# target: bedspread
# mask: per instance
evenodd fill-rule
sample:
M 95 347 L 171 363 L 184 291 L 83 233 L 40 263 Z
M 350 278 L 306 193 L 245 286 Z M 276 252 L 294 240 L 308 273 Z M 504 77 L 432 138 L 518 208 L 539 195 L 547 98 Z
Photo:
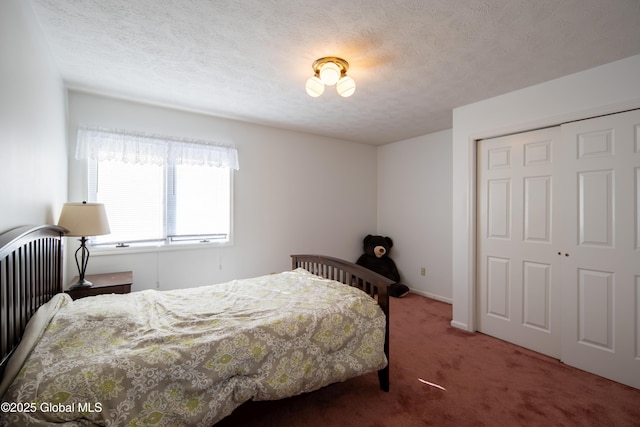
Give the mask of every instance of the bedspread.
M 76 300 L 60 307 L 3 398 L 3 402 L 21 403 L 23 411 L 2 412 L 0 420 L 7 425 L 44 425 L 66 421 L 83 420 L 68 425 L 95 425 L 118 426 L 169 425 L 211 426 L 248 400 L 273 400 L 315 390 L 326 385 L 383 368 L 387 362 L 384 353 L 385 317 L 376 302 L 360 290 L 318 277 L 301 269 L 221 284 L 174 291 L 144 291 L 123 295 L 104 295 Z

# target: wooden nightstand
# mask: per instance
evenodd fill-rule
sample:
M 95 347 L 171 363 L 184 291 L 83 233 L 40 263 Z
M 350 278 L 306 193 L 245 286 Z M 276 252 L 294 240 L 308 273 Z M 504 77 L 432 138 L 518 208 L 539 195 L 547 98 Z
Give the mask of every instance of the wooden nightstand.
M 64 291 L 72 297 L 73 300 L 90 296 L 106 294 L 125 294 L 130 292 L 133 279 L 132 271 L 127 271 L 123 272 L 119 272 L 102 274 L 90 275 L 85 276 L 86 279 L 94 285 L 89 288 L 82 288 L 70 290 L 68 289 Z M 70 283 L 74 283 L 79 279 L 76 275 Z

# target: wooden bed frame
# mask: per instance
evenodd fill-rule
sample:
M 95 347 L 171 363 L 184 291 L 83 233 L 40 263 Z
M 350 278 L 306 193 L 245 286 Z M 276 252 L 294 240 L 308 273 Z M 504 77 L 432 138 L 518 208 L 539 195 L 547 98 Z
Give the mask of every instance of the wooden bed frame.
M 63 291 L 62 280 L 62 239 L 65 229 L 57 226 L 46 225 L 17 227 L 0 235 L 0 379 L 9 358 L 21 340 L 28 321 L 40 306 L 49 301 L 54 295 Z M 292 268 L 302 267 L 314 274 L 352 286 L 358 287 L 377 300 L 386 316 L 385 353 L 389 359 L 389 299 L 387 290 L 392 281 L 376 273 L 361 266 L 335 258 L 317 255 L 292 255 Z M 389 364 L 378 372 L 380 387 L 385 391 L 389 390 Z
M 48 301 L 56 294 L 62 291 L 62 236 L 66 229 L 56 226 L 47 225 L 43 226 L 24 226 L 15 228 L 0 235 L 0 379 L 4 370 L 5 364 L 20 341 L 28 321 L 39 307 Z

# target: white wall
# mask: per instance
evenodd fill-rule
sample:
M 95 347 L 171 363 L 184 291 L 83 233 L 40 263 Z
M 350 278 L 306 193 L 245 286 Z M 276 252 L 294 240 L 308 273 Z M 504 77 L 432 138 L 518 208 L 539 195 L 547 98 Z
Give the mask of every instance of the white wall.
M 469 105 L 453 110 L 453 246 L 452 250 L 453 308 L 452 325 L 471 331 L 475 329 L 475 141 L 479 139 L 559 124 L 565 122 L 640 107 L 640 55 L 638 55 L 558 79 Z
M 234 175 L 234 245 L 226 247 L 119 255 L 101 255 L 92 251 L 87 274 L 126 270 L 134 271 L 134 290 L 156 287 L 163 289 L 200 285 L 282 271 L 290 268 L 290 253 L 320 253 L 355 261 L 360 254 L 362 236 L 376 230 L 376 147 L 250 124 L 193 113 L 120 100 L 74 91 L 69 91 L 69 200 L 79 201 L 86 197 L 85 162 L 74 159 L 77 126 L 81 124 L 232 143 L 238 148 L 240 168 Z M 68 264 L 70 273 L 76 270 L 75 264 Z
M 0 4 L 0 180 L 0 198 L 2 205 L 0 209 L 0 232 L 25 224 L 53 223 L 66 197 L 67 187 L 66 139 L 65 128 L 65 93 L 62 81 L 53 63 L 27 2 L 20 0 L 3 0 Z
M 395 242 L 390 254 L 401 274 L 402 281 L 417 293 L 451 303 L 452 292 L 451 285 L 451 264 L 452 221 L 451 217 L 452 197 L 451 191 L 452 131 L 448 130 L 381 146 L 378 151 L 378 233 L 392 238 Z M 426 268 L 426 276 L 421 276 L 420 271 L 422 267 Z

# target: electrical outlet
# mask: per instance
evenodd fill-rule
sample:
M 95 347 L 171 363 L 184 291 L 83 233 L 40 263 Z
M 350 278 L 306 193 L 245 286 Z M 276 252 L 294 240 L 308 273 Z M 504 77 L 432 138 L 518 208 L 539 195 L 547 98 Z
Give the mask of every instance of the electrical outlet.
M 425 267 L 421 267 L 420 271 L 420 275 L 422 276 L 426 276 L 426 269 Z

